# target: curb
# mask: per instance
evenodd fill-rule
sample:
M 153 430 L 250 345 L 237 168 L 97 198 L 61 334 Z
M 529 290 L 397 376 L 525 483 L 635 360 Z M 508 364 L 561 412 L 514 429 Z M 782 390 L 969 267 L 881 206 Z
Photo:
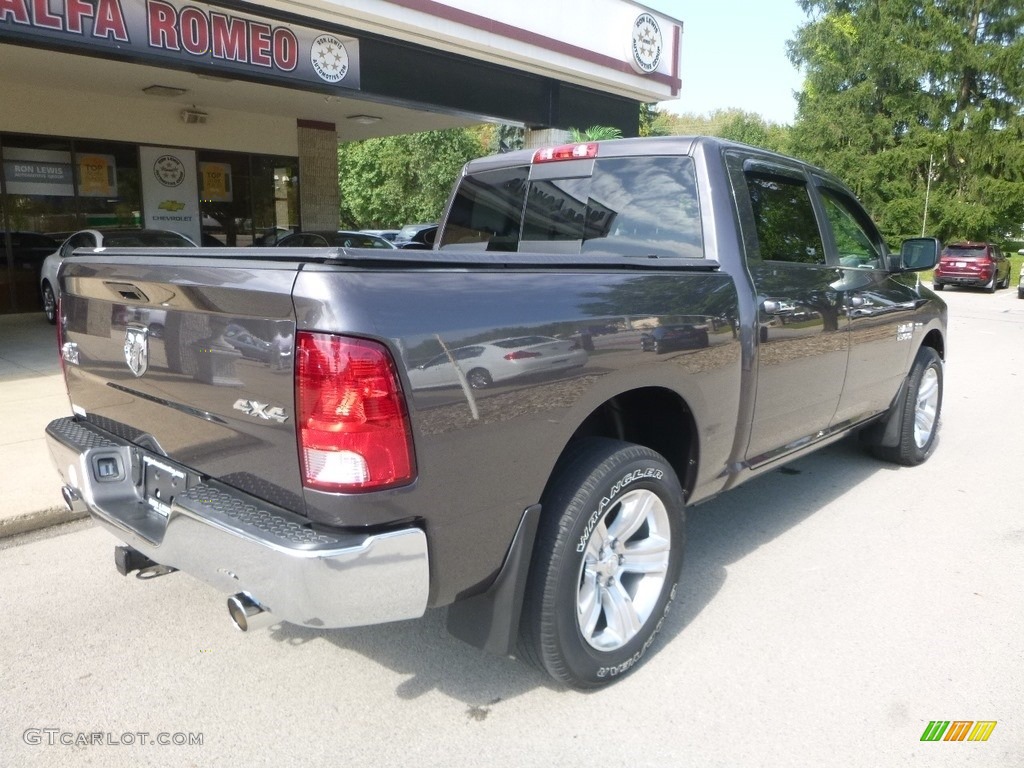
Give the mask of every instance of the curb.
M 53 507 L 40 511 L 27 513 L 4 519 L 0 519 L 0 539 L 6 538 L 77 520 L 83 519 L 89 516 L 88 512 L 74 512 L 62 507 Z

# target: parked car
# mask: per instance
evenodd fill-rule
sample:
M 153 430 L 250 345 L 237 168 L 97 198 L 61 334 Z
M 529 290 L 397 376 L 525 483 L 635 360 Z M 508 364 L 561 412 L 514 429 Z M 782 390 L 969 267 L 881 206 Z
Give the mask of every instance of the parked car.
M 272 342 L 258 337 L 241 325 L 232 323 L 227 325 L 223 337 L 228 344 L 242 354 L 243 358 L 260 361 L 266 363 L 272 362 L 273 356 L 275 350 Z
M 260 234 L 255 236 L 252 242 L 252 246 L 263 247 L 275 246 L 280 239 L 291 234 L 292 230 L 281 227 L 271 227 L 263 230 Z
M 382 237 L 351 231 L 328 231 L 311 231 L 294 233 L 281 238 L 277 241 L 276 246 L 281 247 L 333 247 L 356 248 L 377 248 L 394 249 L 394 245 Z
M 530 374 L 584 366 L 589 355 L 573 340 L 561 340 L 545 336 L 534 335 L 507 338 L 458 348 L 438 355 L 408 372 L 413 389 L 454 386 L 461 382 L 452 360 L 459 365 L 470 386 L 475 389 L 481 389 L 503 381 Z
M 1018 289 L 1018 299 L 1024 299 L 1024 263 L 1022 263 L 1019 276 Z M 1018 251 L 1018 255 L 1024 255 L 1024 248 Z
M 659 354 L 674 350 L 693 349 L 703 348 L 709 346 L 709 334 L 706 325 L 680 324 L 679 325 L 661 326 L 642 334 L 640 338 L 642 351 L 652 351 Z
M 169 230 L 123 228 L 102 230 L 94 229 L 81 230 L 69 236 L 57 250 L 45 258 L 41 271 L 40 286 L 44 312 L 48 321 L 52 324 L 56 324 L 56 291 L 58 270 L 65 259 L 77 248 L 122 247 L 156 247 L 163 248 L 186 247 L 197 247 L 196 243 L 185 235 Z
M 397 247 L 402 248 L 426 250 L 432 249 L 437 235 L 438 225 L 430 223 L 420 223 L 418 224 L 406 224 L 398 233 L 394 242 Z
M 1011 278 L 1011 262 L 995 244 L 965 242 L 946 245 L 934 270 L 933 284 L 934 290 L 942 290 L 947 285 L 984 288 L 990 293 L 999 288 L 1009 288 Z
M 395 229 L 361 229 L 360 232 L 381 237 L 391 242 L 394 241 L 399 233 L 399 230 Z

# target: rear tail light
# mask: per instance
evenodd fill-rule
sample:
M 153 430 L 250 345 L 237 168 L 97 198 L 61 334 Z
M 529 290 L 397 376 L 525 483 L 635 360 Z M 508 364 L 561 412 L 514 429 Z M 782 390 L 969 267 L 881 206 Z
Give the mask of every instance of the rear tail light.
M 522 350 L 518 350 L 504 355 L 505 360 L 513 361 L 517 360 L 541 357 L 541 353 Z
M 415 476 L 411 431 L 407 412 L 396 369 L 387 348 L 376 342 L 320 333 L 298 332 L 297 337 L 296 386 L 299 451 L 304 485 L 313 489 L 334 492 L 353 492 L 377 490 L 409 483 Z
M 592 143 L 572 144 L 543 148 L 536 151 L 533 157 L 533 163 L 540 163 L 578 159 L 595 158 L 598 154 L 598 143 Z

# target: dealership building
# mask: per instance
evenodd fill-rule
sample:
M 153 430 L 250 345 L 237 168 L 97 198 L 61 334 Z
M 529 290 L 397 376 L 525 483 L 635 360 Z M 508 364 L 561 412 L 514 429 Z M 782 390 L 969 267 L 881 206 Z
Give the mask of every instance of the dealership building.
M 180 231 L 197 241 L 250 245 L 281 229 L 333 229 L 339 225 L 337 146 L 343 142 L 493 121 L 525 127 L 528 139 L 541 144 L 569 127 L 613 126 L 632 136 L 638 131 L 639 104 L 678 98 L 682 23 L 630 0 L 520 0 L 514 4 L 481 0 L 300 0 L 259 3 L 194 3 L 183 0 L 0 0 L 0 235 L 0 314 L 37 310 L 40 260 L 70 233 L 83 228 L 150 227 Z

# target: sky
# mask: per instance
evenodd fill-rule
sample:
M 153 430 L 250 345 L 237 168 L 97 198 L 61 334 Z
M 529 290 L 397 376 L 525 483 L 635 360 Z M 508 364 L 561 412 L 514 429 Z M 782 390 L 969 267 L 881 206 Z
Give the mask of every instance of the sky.
M 737 108 L 759 114 L 768 121 L 791 125 L 797 105 L 792 93 L 802 88 L 802 76 L 786 56 L 786 43 L 807 19 L 795 0 L 708 0 L 693 2 L 686 0 L 639 0 L 642 4 L 683 22 L 681 49 L 681 72 L 682 86 L 680 100 L 661 103 L 660 109 L 677 113 L 706 114 L 717 109 Z

